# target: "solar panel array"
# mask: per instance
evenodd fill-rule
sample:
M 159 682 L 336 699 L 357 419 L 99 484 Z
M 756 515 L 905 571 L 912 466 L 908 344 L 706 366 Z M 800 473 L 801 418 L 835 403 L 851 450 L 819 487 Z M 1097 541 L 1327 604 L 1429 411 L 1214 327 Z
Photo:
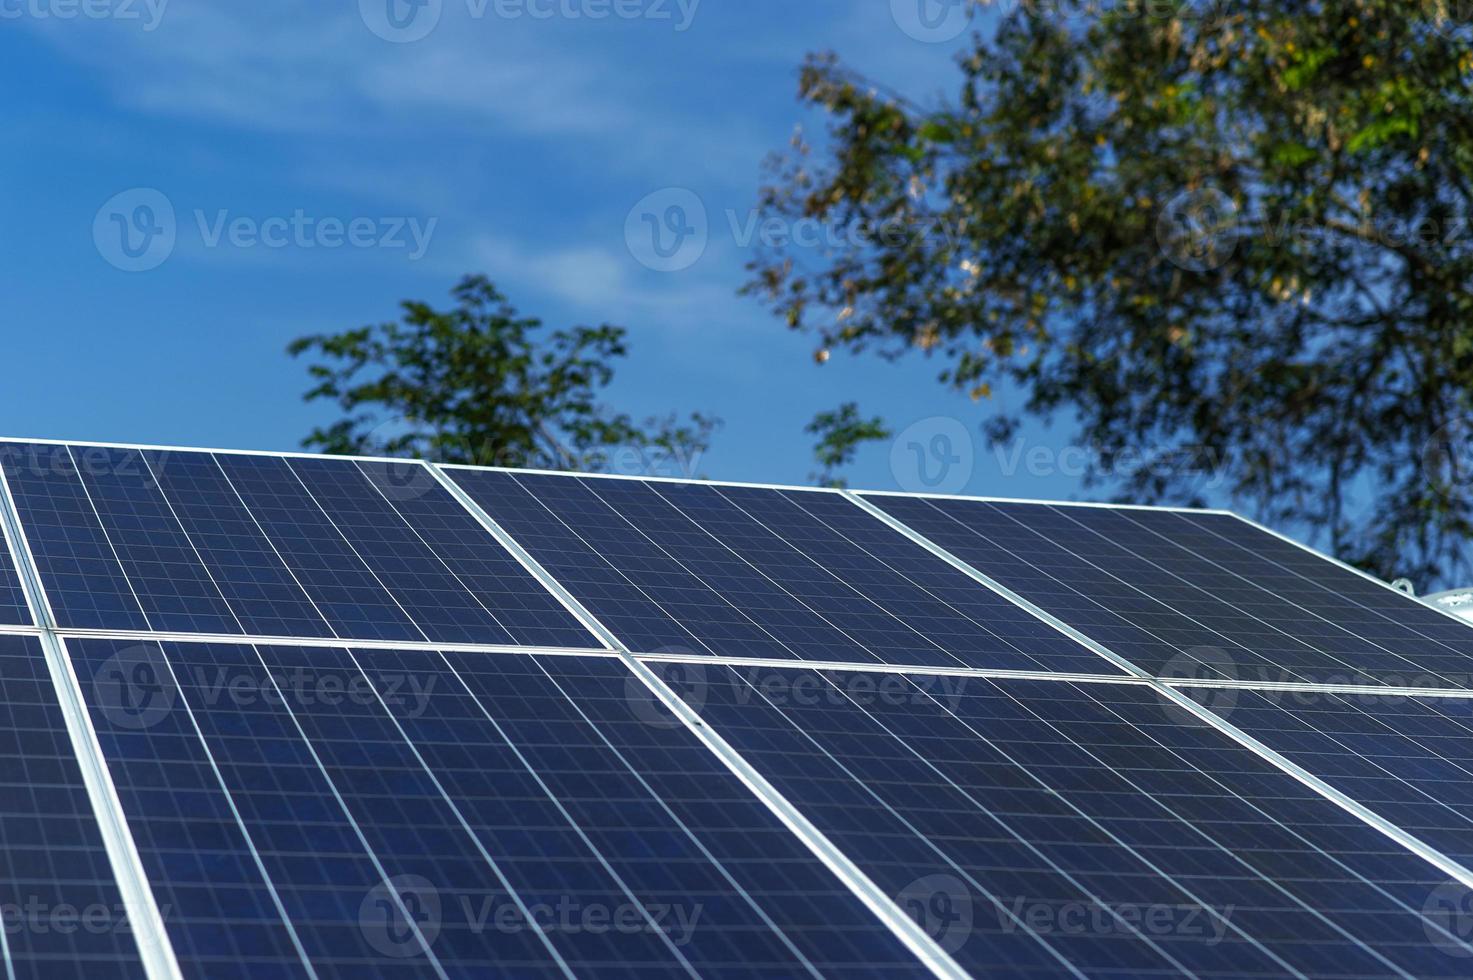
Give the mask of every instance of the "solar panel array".
M 1461 977 L 1473 961 L 1473 630 L 1449 616 L 1230 514 L 536 473 L 398 461 L 72 444 L 0 442 L 0 783 L 0 908 L 6 977 L 915 976 L 1061 977 L 1250 976 Z

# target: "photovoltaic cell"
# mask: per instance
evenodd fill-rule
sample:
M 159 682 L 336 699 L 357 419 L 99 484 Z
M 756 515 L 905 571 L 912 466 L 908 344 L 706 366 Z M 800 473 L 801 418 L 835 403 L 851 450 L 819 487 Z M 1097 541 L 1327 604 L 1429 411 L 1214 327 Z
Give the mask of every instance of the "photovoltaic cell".
M 10 975 L 21 978 L 143 977 L 136 944 L 70 742 L 38 638 L 25 636 L 0 636 L 0 887 L 3 891 L 4 960 Z
M 1466 866 L 1473 866 L 1473 699 L 1296 691 L 1184 688 L 1185 693 L 1391 822 Z
M 701 683 L 681 682 L 703 717 L 920 921 L 961 964 L 978 976 L 1312 975 L 1458 976 L 1471 949 L 1446 918 L 1430 913 L 1449 885 L 1434 868 L 1142 685 L 1094 684 L 712 666 Z
M 19 555 L 18 544 L 11 541 L 8 533 L 0 527 L 0 625 L 30 626 L 33 622 L 12 555 Z
M 308 962 L 320 976 L 421 976 L 558 975 L 562 964 L 579 976 L 799 974 L 918 975 L 922 969 L 826 869 L 613 659 L 164 643 L 129 646 L 116 641 L 72 640 L 68 645 L 155 892 L 185 910 L 168 923 L 186 973 L 215 976 L 303 975 Z
M 476 501 L 627 644 L 642 652 L 688 651 L 726 656 L 1039 670 L 1117 672 L 1112 665 L 992 593 L 838 495 L 818 492 L 453 470 L 453 476 Z
M 1182 678 L 1404 685 L 1429 682 L 1465 687 L 1473 661 L 1473 634 L 1459 623 L 1230 516 L 1162 511 L 872 495 L 867 499 L 965 561 L 1152 674 Z

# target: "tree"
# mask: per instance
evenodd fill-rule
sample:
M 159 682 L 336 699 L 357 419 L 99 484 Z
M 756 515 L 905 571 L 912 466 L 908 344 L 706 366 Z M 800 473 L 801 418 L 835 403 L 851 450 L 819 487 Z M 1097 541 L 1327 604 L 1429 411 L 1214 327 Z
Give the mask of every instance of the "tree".
M 1471 26 L 1435 2 L 1245 0 L 1212 6 L 1129 0 L 1062 9 L 1024 0 L 959 57 L 958 96 L 923 106 L 852 73 L 833 55 L 811 56 L 801 73 L 800 98 L 822 111 L 830 132 L 821 150 L 802 139 L 775 161 L 760 203 L 767 217 L 825 221 L 842 247 L 821 253 L 788 245 L 758 253 L 747 290 L 767 299 L 792 328 L 814 332 L 822 355 L 835 348 L 938 358 L 941 382 L 985 403 L 999 384 L 1023 392 L 1020 412 L 990 411 L 981 428 L 994 443 L 1013 439 L 1022 413 L 1077 420 L 1079 440 L 1099 453 L 1088 482 L 1137 501 L 1204 504 L 1213 478 L 1233 502 L 1278 525 L 1311 532 L 1341 557 L 1382 575 L 1409 574 L 1424 584 L 1468 575 L 1473 394 L 1473 115 Z M 1153 462 L 1122 474 L 1114 464 L 1125 457 Z
M 804 431 L 808 434 L 818 437 L 815 448 L 815 457 L 822 470 L 814 475 L 815 480 L 827 486 L 842 487 L 847 483 L 839 474 L 841 470 L 853 462 L 860 446 L 866 442 L 892 438 L 892 433 L 880 417 L 862 418 L 856 402 L 845 402 L 837 410 L 818 413 Z
M 335 334 L 302 337 L 287 348 L 294 357 L 310 352 L 320 358 L 307 369 L 317 384 L 304 395 L 307 401 L 326 399 L 336 402 L 344 417 L 309 434 L 303 445 L 328 453 L 419 457 L 442 462 L 596 472 L 613 467 L 649 471 L 672 463 L 689 476 L 720 422 L 697 412 L 683 421 L 673 415 L 636 424 L 628 414 L 613 412 L 599 402 L 599 393 L 613 380 L 615 360 L 626 356 L 625 329 L 616 326 L 580 327 L 543 334 L 540 320 L 521 317 L 489 280 L 475 275 L 464 279 L 454 288 L 455 308 L 441 311 L 421 302 L 404 302 L 402 320 Z

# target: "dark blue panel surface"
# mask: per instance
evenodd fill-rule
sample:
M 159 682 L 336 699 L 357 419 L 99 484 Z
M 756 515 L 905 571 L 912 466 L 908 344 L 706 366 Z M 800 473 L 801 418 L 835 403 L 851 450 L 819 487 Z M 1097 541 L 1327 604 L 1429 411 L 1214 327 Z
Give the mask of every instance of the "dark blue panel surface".
M 126 578 L 152 630 L 227 634 L 243 632 L 241 627 L 164 496 L 144 455 L 138 450 L 78 447 L 71 452 L 86 463 L 78 468 L 81 480 Z
M 33 622 L 12 554 L 20 555 L 19 543 L 11 542 L 8 533 L 0 528 L 0 625 L 11 625 L 30 626 Z
M 51 607 L 60 626 L 76 628 L 148 629 L 148 622 L 121 567 L 79 475 L 79 467 L 107 469 L 108 452 L 96 449 L 79 449 L 75 458 L 67 446 L 7 444 L 0 448 L 0 458 Z
M 1413 697 L 1309 691 L 1264 691 L 1186 688 L 1186 692 L 1232 722 L 1370 809 L 1466 866 L 1473 865 L 1473 698 Z
M 300 975 L 303 953 L 321 977 L 429 976 L 436 962 L 450 976 L 557 975 L 559 959 L 579 976 L 794 975 L 805 973 L 920 976 L 921 970 L 891 935 L 614 659 L 177 644 L 129 648 L 119 642 L 73 641 L 72 653 L 141 851 L 161 894 L 188 904 L 188 913 L 169 920 L 179 955 L 204 976 Z
M 1034 619 L 840 496 L 822 492 L 454 470 L 453 475 L 481 505 L 630 647 L 645 652 L 684 650 L 725 656 L 1116 673 L 1116 667 Z
M 1438 907 L 1450 884 L 1432 867 L 1216 731 L 1172 708 L 1147 686 L 838 673 L 788 669 L 707 667 L 702 682 L 682 684 L 713 726 L 978 976 L 1253 975 L 1460 976 L 1473 949 Z
M 38 639 L 32 637 L 0 636 L 0 883 L 7 966 L 21 980 L 144 976 L 130 927 L 73 750 Z
M 870 500 L 952 553 L 1149 672 L 1168 677 L 1367 684 L 1467 686 L 1473 661 L 1473 633 L 1445 616 L 1228 515 L 874 495 Z
M 233 488 L 213 455 L 199 452 L 147 451 L 143 455 L 185 533 L 246 633 L 267 636 L 331 637 L 330 627 L 297 582 Z
M 215 457 L 278 553 L 339 636 L 367 639 L 425 640 L 424 634 L 416 628 L 406 612 L 364 562 L 294 474 L 284 458 L 219 454 Z
M 493 612 L 498 623 L 513 636 L 518 645 L 584 648 L 600 646 L 590 633 L 501 545 L 420 464 L 374 461 L 357 464 L 364 476 L 385 496 L 422 541 L 453 570 L 457 579 L 484 607 Z

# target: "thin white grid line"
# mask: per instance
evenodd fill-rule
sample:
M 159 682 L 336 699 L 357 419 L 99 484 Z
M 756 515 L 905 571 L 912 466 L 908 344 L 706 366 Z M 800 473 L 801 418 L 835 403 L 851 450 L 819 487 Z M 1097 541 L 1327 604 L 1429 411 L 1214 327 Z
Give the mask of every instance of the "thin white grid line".
M 605 644 L 727 769 L 773 813 L 858 900 L 876 916 L 919 961 L 939 977 L 959 980 L 969 977 L 935 941 L 839 849 L 723 739 L 701 720 L 675 692 L 647 666 L 633 656 L 621 641 L 446 474 L 438 474 L 484 528 L 505 544 L 522 565 L 560 600 L 571 613 Z
M 1314 846 L 1315 850 L 1408 913 L 1422 916 L 1424 923 L 1433 921 L 1419 910 L 1408 905 L 1395 895 L 1387 891 L 1377 882 L 1364 876 L 1343 862 L 1337 854 Z M 1268 817 L 1290 834 L 1308 844 L 1308 839 L 1291 827 L 1269 814 L 1260 806 L 1255 798 L 1232 793 L 1232 795 Z M 1142 727 L 1141 732 L 1154 742 L 1188 764 L 1192 764 L 1179 747 L 1174 747 L 1159 739 L 1148 729 Z M 1441 924 L 1433 922 L 1442 933 L 1473 954 L 1473 947 L 1467 940 L 1458 937 Z M 1228 792 L 1233 792 L 1215 773 L 1193 766 L 1200 772 Z M 1123 721 L 1128 722 L 1112 704 L 1096 701 Z
M 1424 673 L 1452 683 L 1450 679 L 1417 664 L 1405 656 L 1368 637 L 1360 636 L 1345 627 L 1304 607 L 1285 596 L 1273 593 L 1244 576 L 1222 565 L 1210 557 L 1185 546 L 1123 513 L 1121 517 L 1188 555 L 1203 561 L 1241 581 L 1245 582 L 1304 613 L 1333 627 L 1349 637 L 1367 642 Z M 1291 639 L 1328 658 L 1343 663 L 1337 656 L 1311 642 L 1289 633 L 1221 596 L 1217 596 L 1131 548 L 1115 543 L 1119 546 L 1141 560 L 1213 599 L 1226 605 L 1243 615 L 1246 620 L 1268 627 L 1274 631 Z M 1169 603 L 1166 604 L 1180 615 L 1185 615 Z M 1103 538 L 1098 532 L 1088 529 L 1097 536 Z
M 580 473 L 532 468 L 482 466 L 466 464 L 438 463 L 414 458 L 332 454 L 332 458 L 374 463 L 382 462 L 415 463 L 432 469 L 481 471 L 514 474 L 541 475 L 666 483 L 676 483 L 781 490 L 791 490 L 833 494 L 841 492 L 835 488 L 771 483 L 603 473 Z M 325 454 L 296 451 L 239 449 L 213 447 L 192 447 L 137 443 L 9 437 L 0 436 L 0 444 L 25 444 L 183 453 L 202 453 L 302 459 L 322 459 Z M 1050 501 L 1015 498 L 915 493 L 902 491 L 864 490 L 864 494 L 894 496 L 943 497 L 954 499 L 1022 503 L 1044 503 L 1065 506 L 1124 508 L 1182 513 L 1231 513 L 1224 510 L 1079 501 Z
M 517 486 L 547 512 L 593 554 L 660 610 L 674 624 L 691 637 L 692 642 L 716 655 L 716 651 L 666 608 L 664 604 L 620 568 L 599 549 L 594 547 L 583 535 L 514 475 L 513 479 Z M 682 563 L 630 521 L 592 488 L 587 488 L 589 493 L 618 520 L 622 520 L 671 561 L 682 568 L 721 602 L 778 645 L 792 652 L 795 658 L 802 658 L 789 644 L 774 635 L 733 602 Z
M 1339 736 L 1315 725 L 1309 720 L 1320 712 L 1301 712 L 1270 701 L 1272 708 L 1320 735 L 1355 757 L 1363 760 L 1437 807 L 1451 814 L 1464 824 L 1473 824 L 1473 818 L 1433 795 L 1386 766 L 1375 757 L 1356 752 L 1344 743 Z M 1444 755 L 1422 740 L 1405 732 L 1398 731 L 1377 715 L 1363 709 L 1352 701 L 1340 697 L 1339 704 L 1369 720 L 1389 734 L 1411 743 L 1427 755 L 1448 764 L 1473 778 L 1473 770 L 1462 762 Z M 1472 735 L 1473 729 L 1461 720 L 1442 713 L 1432 703 L 1424 706 L 1437 717 Z
M 162 643 L 155 643 L 156 647 L 169 672 L 170 679 L 178 693 L 188 718 L 220 789 L 243 836 L 251 856 L 292 943 L 309 975 L 316 979 L 317 973 L 279 894 L 277 887 L 266 867 L 252 835 L 246 824 L 210 745 L 198 721 L 188 696 Z
M 353 462 L 354 467 L 414 536 L 468 595 L 515 644 L 517 638 L 515 633 L 505 625 L 492 609 L 484 603 L 481 599 L 441 555 L 403 514 L 378 485 L 362 468 L 361 463 Z
M 687 973 L 699 980 L 699 975 L 684 954 L 650 915 L 647 907 L 634 893 L 625 881 L 566 808 L 561 799 L 554 793 L 541 774 L 529 761 L 519 746 L 508 736 L 500 723 L 489 711 L 482 700 L 469 686 L 451 661 L 441 652 L 440 659 L 495 731 L 499 739 L 510 749 L 524 769 L 597 861 L 615 883 L 620 891 L 631 904 L 637 907 L 650 930 L 659 936 L 668 950 L 684 967 Z
M 356 557 L 370 575 L 405 617 L 406 621 L 424 638 L 426 642 L 432 642 L 427 632 L 409 612 L 378 574 L 361 554 L 301 478 L 289 461 L 284 464 L 310 500 Z
M 917 685 L 911 682 L 923 696 L 928 698 L 997 755 L 1115 844 L 1129 853 L 1144 866 L 1251 943 L 1282 966 L 1300 976 L 1305 976 L 1253 938 L 1234 926 L 1216 909 L 1206 903 L 1184 884 L 1178 881 L 1039 776 L 1029 767 L 1022 764 L 993 740 Z M 824 679 L 895 742 L 902 747 L 980 810 L 985 812 L 1020 840 L 1025 840 L 1008 822 L 995 814 L 970 791 L 956 782 L 950 775 L 907 740 L 897 735 L 883 719 L 860 704 L 830 678 Z M 1137 928 L 1119 915 L 1118 911 L 1084 886 L 1031 842 L 1026 842 L 1029 849 L 1041 857 L 1059 874 L 1090 897 L 1097 906 L 1107 911 L 1130 931 L 1185 974 L 1192 974 Z M 1070 744 L 1078 744 L 1033 710 L 1026 709 L 1036 718 L 1058 733 Z M 1085 751 L 1105 769 L 1123 776 L 1091 751 Z M 1134 789 L 1141 791 L 1131 780 L 1124 779 Z M 1154 802 L 1159 802 L 1147 792 L 1142 794 Z M 1009 693 L 1009 699 L 1022 704 Z M 1161 805 L 1176 818 L 1176 813 Z
M 82 491 L 97 521 L 98 527 L 101 532 L 121 576 L 135 600 L 146 627 L 151 633 L 153 629 L 152 620 L 143 604 L 117 549 L 97 507 L 69 445 L 66 449 L 74 471 L 77 475 L 77 484 Z
M 338 637 L 337 630 L 299 579 L 295 571 L 286 560 L 234 483 L 216 455 L 212 454 L 209 457 L 219 471 L 221 476 L 240 504 L 242 510 L 250 519 L 262 538 L 268 545 L 306 600 L 318 614 L 332 637 Z
M 249 632 L 224 593 L 176 511 L 172 503 L 164 492 L 163 488 L 145 454 L 138 453 L 160 498 L 165 504 L 196 559 L 220 597 L 221 601 L 242 633 Z
M 1225 846 L 1181 814 L 1141 786 L 1123 771 L 1110 766 L 1089 746 L 1070 736 L 1015 695 L 999 685 L 993 685 L 1012 701 L 1055 732 L 1069 744 L 1079 748 L 1104 769 L 1113 773 L 1143 797 L 1155 804 L 1213 847 L 1247 870 L 1250 874 L 1305 910 L 1355 945 L 1365 950 L 1392 970 L 1411 980 L 1411 976 L 1348 931 L 1296 896 L 1280 883 L 1253 866 L 1236 851 Z M 1153 742 L 1220 787 L 1234 798 L 1243 801 L 1273 824 L 1309 845 L 1316 852 L 1331 860 L 1368 885 L 1372 883 L 1322 849 L 1317 847 L 1251 800 L 1233 791 L 1213 774 L 1195 765 L 1180 752 L 1157 739 L 1146 728 L 1134 725 L 1110 704 L 1096 700 L 1104 708 L 1131 728 L 1138 730 Z M 1301 976 L 1305 976 L 1255 939 L 1228 923 L 1237 932 L 1283 966 Z M 1193 897 L 1200 907 L 1209 908 L 1183 885 L 1138 854 L 1155 871 Z M 979 737 L 985 737 L 968 722 L 938 700 L 938 706 Z M 1103 831 L 1108 832 L 1092 818 L 1088 819 Z M 1125 847 L 1135 854 L 1134 848 L 1120 842 Z M 1048 786 L 1039 778 L 1040 785 Z
M 1147 672 L 1089 637 L 956 556 L 911 527 L 857 494 L 846 492 L 848 499 L 866 512 L 995 593 L 1006 599 L 1128 674 L 1143 677 L 1150 676 Z
M 806 729 L 789 718 L 781 706 L 774 703 L 760 687 L 748 684 L 756 695 L 783 718 L 796 732 L 810 743 L 853 783 L 874 800 L 919 841 L 932 851 L 947 865 L 968 881 L 992 902 L 994 907 L 1005 915 L 1072 973 L 1084 980 L 1085 976 L 1061 951 L 1057 950 L 997 895 L 890 804 L 866 780 L 860 779 L 849 766 L 835 756 Z M 974 805 L 1033 853 L 1052 865 L 1044 855 L 1038 853 L 1035 846 L 974 800 Z M 1062 870 L 1054 866 L 1061 876 L 1069 878 Z M 1088 894 L 1088 890 L 1079 885 L 1081 892 Z M 1095 899 L 1097 905 L 1104 906 Z
M 416 760 L 473 844 L 526 921 L 531 923 L 543 945 L 565 976 L 574 980 L 574 975 L 566 961 L 547 935 L 545 929 L 532 915 L 530 909 L 505 874 L 500 865 L 493 857 L 458 805 L 447 791 L 441 781 L 384 700 L 378 688 L 349 649 L 347 655 L 360 675 L 369 686 L 385 715 Z
M 700 852 L 789 951 L 816 977 L 822 976 L 808 959 L 749 892 L 735 878 L 725 864 L 716 857 L 699 837 L 647 780 L 630 762 L 625 752 L 616 746 L 587 714 L 577 700 L 570 695 L 538 659 L 534 658 L 534 663 L 565 698 L 570 706 L 620 762 L 651 798 L 681 830 L 686 837 Z
M 1267 556 L 1254 554 L 1254 558 L 1303 580 L 1326 594 L 1348 602 L 1386 622 L 1408 630 L 1458 655 L 1467 657 L 1467 653 L 1456 649 L 1437 637 L 1427 635 L 1411 623 L 1394 619 L 1378 609 L 1365 605 L 1346 593 L 1336 592 L 1293 568 Z M 1378 584 L 1399 596 L 1401 601 L 1410 601 L 1420 608 L 1432 609 L 1465 626 L 1473 626 L 1473 622 L 1460 616 L 1441 606 L 1421 601 L 1378 579 L 1333 558 L 1308 548 L 1262 526 L 1235 515 L 1227 515 L 1242 521 L 1279 539 L 1294 544 L 1319 559 L 1324 560 Z M 1195 522 L 1188 522 L 1191 526 L 1242 549 L 1240 545 L 1209 527 Z
M 314 761 L 328 788 L 351 827 L 364 853 L 373 865 L 404 920 L 417 939 L 430 965 L 442 980 L 449 980 L 448 975 L 398 891 L 339 790 L 308 735 L 298 719 L 290 701 L 277 683 L 275 676 L 259 649 L 252 647 L 266 677 L 305 747 Z
M 79 680 L 65 650 L 64 642 L 55 631 L 54 614 L 4 469 L 0 465 L 0 517 L 15 543 L 18 561 L 16 569 L 36 623 L 41 631 L 37 634 L 67 732 L 110 865 L 132 928 L 142 967 L 151 980 L 182 980 L 178 961 L 95 730 L 88 715 Z M 13 970 L 6 942 L 7 970 Z
M 871 550 L 850 537 L 816 513 L 810 510 L 799 500 L 787 497 L 790 502 L 834 534 L 925 594 L 937 601 L 987 635 L 1010 647 L 1019 654 L 1042 665 L 1041 661 L 1012 640 L 972 616 L 924 586 Z
M 963 660 L 923 633 L 821 563 L 718 489 L 714 491 L 727 503 L 735 508 L 802 559 L 863 601 L 958 664 L 964 664 Z M 882 662 L 884 657 L 857 640 L 849 632 L 813 607 L 805 600 L 769 576 L 744 556 L 704 527 L 672 501 L 655 491 L 670 506 L 740 560 L 802 605 L 818 618 L 849 639 L 859 648 L 865 650 Z
M 1289 673 L 1293 672 L 1251 649 L 1241 642 L 1224 636 L 1160 598 L 1119 576 L 1097 563 L 1086 558 L 1020 521 L 1014 515 L 999 512 L 1000 516 L 1108 577 L 1147 600 L 1176 615 L 1189 620 L 1222 642 L 1252 656 L 1255 661 Z M 1097 598 L 1035 564 L 1014 550 L 968 524 L 952 514 L 928 502 L 928 506 L 940 516 L 956 525 L 961 532 L 974 537 L 1000 550 L 1071 592 L 1092 606 L 1103 611 L 1172 649 L 1179 649 L 1178 645 L 1167 640 L 1155 632 L 1116 611 Z M 1182 655 L 1189 657 L 1200 665 L 1210 667 L 1187 651 L 1181 651 Z M 1305 641 L 1290 637 L 1293 641 L 1319 653 Z M 1354 668 L 1333 657 L 1329 657 L 1353 673 Z M 1066 519 L 1078 524 L 1073 518 L 1060 514 Z

